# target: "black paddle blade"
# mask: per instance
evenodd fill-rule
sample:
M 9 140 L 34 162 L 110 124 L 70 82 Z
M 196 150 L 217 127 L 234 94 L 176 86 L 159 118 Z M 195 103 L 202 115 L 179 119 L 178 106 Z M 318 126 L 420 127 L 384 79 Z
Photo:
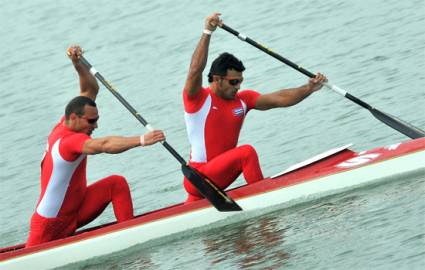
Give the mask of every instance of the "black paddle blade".
M 241 211 L 242 209 L 238 204 L 223 191 L 222 191 L 211 181 L 207 178 L 200 175 L 196 170 L 192 168 L 187 165 L 182 165 L 182 172 L 191 183 L 218 211 L 226 212 L 233 211 Z
M 375 117 L 384 123 L 393 128 L 397 130 L 403 134 L 413 139 L 415 139 L 425 137 L 425 131 L 422 130 L 409 124 L 402 120 L 396 117 L 380 111 L 374 108 L 370 109 L 370 111 Z

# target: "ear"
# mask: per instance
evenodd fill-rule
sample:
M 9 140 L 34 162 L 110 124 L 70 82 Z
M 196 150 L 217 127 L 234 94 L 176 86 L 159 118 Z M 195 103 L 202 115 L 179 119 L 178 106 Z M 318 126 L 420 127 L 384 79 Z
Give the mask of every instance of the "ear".
M 220 76 L 214 75 L 213 76 L 213 82 L 219 82 L 221 80 Z
M 69 120 L 74 121 L 78 118 L 77 114 L 75 113 L 71 113 L 69 119 Z

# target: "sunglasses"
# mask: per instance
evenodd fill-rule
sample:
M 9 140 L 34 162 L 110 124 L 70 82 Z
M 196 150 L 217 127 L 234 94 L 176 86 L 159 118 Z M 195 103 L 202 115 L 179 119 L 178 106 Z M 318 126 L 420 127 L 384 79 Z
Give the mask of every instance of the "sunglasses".
M 86 119 L 87 122 L 92 125 L 96 124 L 99 118 L 99 117 L 91 119 L 90 118 L 82 117 L 80 117 Z
M 235 78 L 231 79 L 233 78 L 222 77 L 223 79 L 228 81 L 230 85 L 235 86 L 243 82 L 243 78 L 237 79 Z

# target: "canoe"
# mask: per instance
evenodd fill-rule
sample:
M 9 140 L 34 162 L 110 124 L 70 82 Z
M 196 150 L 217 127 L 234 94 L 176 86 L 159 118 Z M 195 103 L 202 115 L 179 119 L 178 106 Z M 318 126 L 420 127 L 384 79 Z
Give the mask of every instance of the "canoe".
M 245 185 L 228 191 L 229 195 L 244 209 L 239 212 L 219 212 L 205 200 L 201 200 L 188 204 L 178 204 L 140 215 L 131 220 L 119 224 L 115 223 L 110 223 L 81 231 L 72 236 L 24 249 L 24 244 L 17 245 L 0 249 L 0 269 L 49 269 L 112 253 L 152 240 L 173 235 L 189 230 L 202 230 L 206 225 L 217 226 L 234 222 L 300 203 L 375 183 L 399 179 L 404 175 L 415 173 L 425 174 L 425 138 L 412 140 L 361 152 L 355 152 L 349 149 L 350 145 L 334 148 L 288 168 L 277 174 L 251 185 Z

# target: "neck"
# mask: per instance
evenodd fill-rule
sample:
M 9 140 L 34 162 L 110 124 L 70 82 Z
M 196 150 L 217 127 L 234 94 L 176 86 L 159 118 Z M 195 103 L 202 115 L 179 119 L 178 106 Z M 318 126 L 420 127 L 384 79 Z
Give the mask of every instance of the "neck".
M 210 84 L 210 88 L 213 93 L 218 96 L 221 97 L 220 90 L 219 92 L 219 87 L 218 83 L 220 82 L 213 82 L 211 83 Z
M 75 129 L 75 124 L 70 120 L 65 120 L 63 123 L 63 125 L 69 129 L 70 130 L 75 130 L 74 127 Z

